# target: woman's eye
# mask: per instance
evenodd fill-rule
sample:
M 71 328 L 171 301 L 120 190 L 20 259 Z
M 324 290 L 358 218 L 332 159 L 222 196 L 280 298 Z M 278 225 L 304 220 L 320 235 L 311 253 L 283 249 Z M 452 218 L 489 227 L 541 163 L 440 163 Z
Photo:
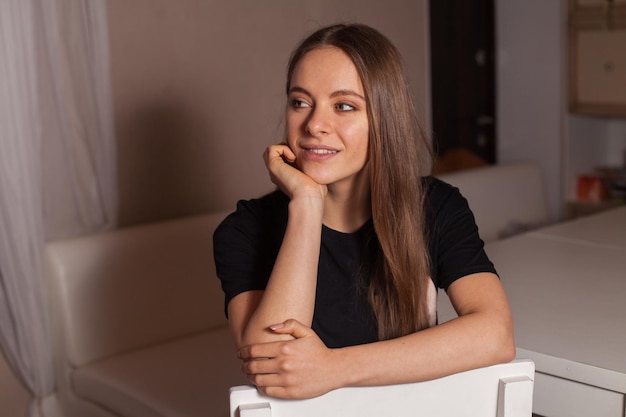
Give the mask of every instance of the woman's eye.
M 291 99 L 291 107 L 296 109 L 299 108 L 303 108 L 308 106 L 308 105 L 305 101 L 297 99 L 293 99 L 292 101 Z
M 352 111 L 356 109 L 355 107 L 349 104 L 345 103 L 337 103 L 335 106 L 337 110 L 342 111 Z

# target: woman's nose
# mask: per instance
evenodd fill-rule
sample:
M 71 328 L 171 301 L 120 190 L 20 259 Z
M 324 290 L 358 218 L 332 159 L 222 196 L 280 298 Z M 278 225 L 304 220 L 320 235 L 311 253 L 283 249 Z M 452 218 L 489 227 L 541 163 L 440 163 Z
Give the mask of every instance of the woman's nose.
M 330 117 L 329 113 L 318 107 L 312 110 L 307 121 L 305 128 L 310 135 L 315 136 L 324 135 L 330 133 L 331 128 Z

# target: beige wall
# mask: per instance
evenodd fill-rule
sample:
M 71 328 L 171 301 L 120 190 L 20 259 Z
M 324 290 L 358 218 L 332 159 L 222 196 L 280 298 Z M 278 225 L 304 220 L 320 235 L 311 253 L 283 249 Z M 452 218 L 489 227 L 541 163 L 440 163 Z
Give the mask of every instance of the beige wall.
M 126 225 L 221 209 L 233 209 L 237 199 L 259 196 L 273 188 L 267 177 L 261 156 L 266 146 L 281 139 L 285 65 L 290 51 L 303 36 L 319 26 L 338 21 L 356 21 L 372 25 L 390 37 L 404 55 L 412 87 L 422 114 L 428 110 L 426 0 L 353 0 L 347 1 L 325 0 L 312 1 L 278 0 L 176 0 L 109 0 L 109 15 L 113 88 L 118 145 L 121 224 Z

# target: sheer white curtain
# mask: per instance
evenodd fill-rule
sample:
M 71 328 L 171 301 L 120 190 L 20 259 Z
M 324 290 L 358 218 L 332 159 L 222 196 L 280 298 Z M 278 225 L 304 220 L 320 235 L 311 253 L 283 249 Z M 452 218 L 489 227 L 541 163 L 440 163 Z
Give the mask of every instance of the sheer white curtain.
M 54 396 L 54 378 L 50 348 L 50 333 L 43 276 L 42 248 L 46 240 L 92 232 L 114 226 L 117 204 L 115 149 L 109 69 L 108 42 L 105 0 L 1 0 L 0 8 L 0 345 L 11 367 L 34 396 L 30 415 L 44 414 L 46 400 Z

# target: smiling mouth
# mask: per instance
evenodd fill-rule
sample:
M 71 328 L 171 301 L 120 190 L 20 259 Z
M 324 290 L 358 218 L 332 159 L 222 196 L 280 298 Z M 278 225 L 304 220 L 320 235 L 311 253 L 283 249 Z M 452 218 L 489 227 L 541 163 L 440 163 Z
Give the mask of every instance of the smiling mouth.
M 311 152 L 319 155 L 334 154 L 338 152 L 336 150 L 324 149 L 307 149 L 308 152 Z

